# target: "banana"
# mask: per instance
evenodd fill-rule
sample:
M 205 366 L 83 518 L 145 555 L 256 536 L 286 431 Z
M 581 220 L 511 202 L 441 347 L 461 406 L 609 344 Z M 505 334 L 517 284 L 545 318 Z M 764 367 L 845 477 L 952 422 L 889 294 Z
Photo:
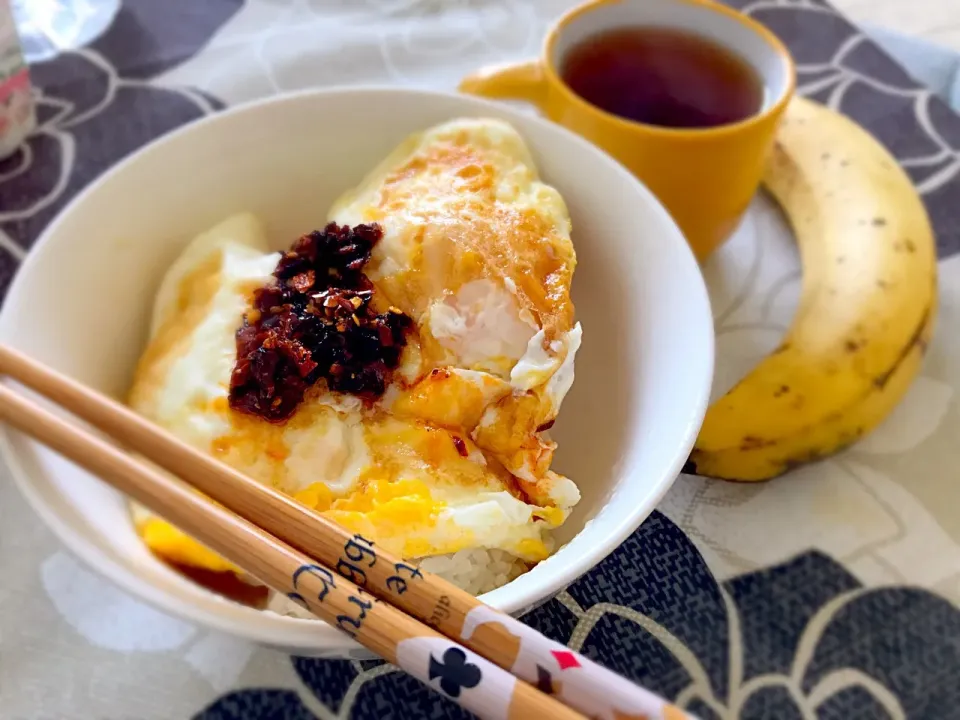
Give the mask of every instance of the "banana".
M 887 150 L 856 124 L 841 115 L 808 100 L 796 99 L 787 110 L 765 173 L 764 184 L 787 214 L 799 245 L 803 271 L 801 299 L 794 320 L 782 344 L 708 410 L 685 471 L 728 480 L 755 481 L 773 478 L 796 466 L 828 456 L 855 442 L 876 427 L 900 400 L 920 368 L 937 315 L 937 274 L 935 242 L 927 213 L 910 180 Z

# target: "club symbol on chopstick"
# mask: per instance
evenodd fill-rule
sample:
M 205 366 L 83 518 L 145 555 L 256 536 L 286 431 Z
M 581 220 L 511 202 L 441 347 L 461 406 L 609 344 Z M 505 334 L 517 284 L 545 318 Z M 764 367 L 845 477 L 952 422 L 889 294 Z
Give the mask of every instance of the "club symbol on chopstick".
M 441 678 L 440 687 L 446 694 L 453 698 L 458 698 L 463 688 L 470 689 L 476 687 L 480 682 L 482 675 L 480 668 L 476 665 L 466 661 L 467 655 L 459 648 L 449 648 L 443 653 L 442 661 L 438 661 L 431 653 L 429 667 L 429 679 Z
M 536 664 L 537 674 L 537 680 L 536 687 L 542 692 L 549 695 L 553 695 L 558 694 L 561 684 L 554 680 L 552 673 L 541 665 Z

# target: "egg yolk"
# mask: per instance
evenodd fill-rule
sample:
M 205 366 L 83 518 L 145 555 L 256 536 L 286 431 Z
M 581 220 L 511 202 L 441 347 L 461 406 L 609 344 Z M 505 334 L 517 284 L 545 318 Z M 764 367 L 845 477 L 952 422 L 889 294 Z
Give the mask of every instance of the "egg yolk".
M 237 567 L 174 526 L 159 518 L 150 518 L 140 528 L 141 535 L 147 546 L 155 553 L 172 563 L 205 568 L 214 572 L 225 572 L 242 573 Z

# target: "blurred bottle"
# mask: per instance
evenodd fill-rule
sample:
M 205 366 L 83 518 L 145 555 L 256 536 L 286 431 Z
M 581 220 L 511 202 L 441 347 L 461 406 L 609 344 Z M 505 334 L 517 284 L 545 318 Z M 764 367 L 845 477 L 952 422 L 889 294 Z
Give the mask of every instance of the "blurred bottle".
M 120 7 L 120 0 L 12 0 L 13 13 L 21 41 L 23 54 L 29 64 L 35 63 L 50 59 L 63 51 L 82 47 L 99 37 L 111 24 Z M 168 0 L 154 0 L 160 4 Z M 10 0 L 0 0 L 1 4 Z
M 15 152 L 33 129 L 36 123 L 34 104 L 28 70 L 24 59 L 9 0 L 0 0 L 0 159 L 6 158 Z

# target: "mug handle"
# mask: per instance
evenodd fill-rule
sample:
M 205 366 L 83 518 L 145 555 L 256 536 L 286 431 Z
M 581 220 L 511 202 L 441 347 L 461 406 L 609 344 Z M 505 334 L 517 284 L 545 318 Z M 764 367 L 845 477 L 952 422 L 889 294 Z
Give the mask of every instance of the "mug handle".
M 546 82 L 540 60 L 533 59 L 525 61 L 499 64 L 486 66 L 464 78 L 457 87 L 460 92 L 495 99 L 523 100 L 543 109 L 546 98 Z

